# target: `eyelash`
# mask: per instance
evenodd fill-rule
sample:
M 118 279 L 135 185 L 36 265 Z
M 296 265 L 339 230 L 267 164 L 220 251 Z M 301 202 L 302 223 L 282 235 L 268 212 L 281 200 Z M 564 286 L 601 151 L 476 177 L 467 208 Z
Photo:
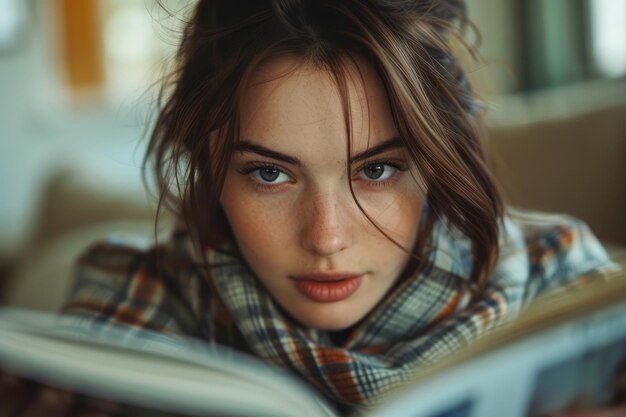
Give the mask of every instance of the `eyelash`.
M 389 178 L 384 180 L 378 181 L 370 180 L 372 181 L 362 180 L 370 187 L 380 188 L 392 185 L 397 179 L 398 172 L 404 172 L 409 169 L 405 163 L 398 160 L 372 160 L 374 161 L 369 161 L 360 166 L 357 171 L 357 175 L 364 169 L 369 166 L 374 165 L 380 164 L 389 166 L 397 170 Z
M 253 185 L 254 186 L 263 191 L 276 191 L 279 186 L 285 183 L 273 184 L 268 184 L 260 182 L 249 175 L 255 171 L 261 169 L 272 169 L 277 170 L 291 178 L 292 177 L 287 171 L 275 164 L 264 162 L 255 162 L 237 171 L 242 175 L 248 176 Z M 393 160 L 376 160 L 372 161 L 369 161 L 361 165 L 357 171 L 357 175 L 365 168 L 371 165 L 375 165 L 380 164 L 390 166 L 398 171 L 394 173 L 389 178 L 381 181 L 371 181 L 363 180 L 367 185 L 369 187 L 385 187 L 391 185 L 396 179 L 397 172 L 403 172 L 408 170 L 408 168 L 404 162 Z
M 292 176 L 286 171 L 280 167 L 274 164 L 265 162 L 255 162 L 237 171 L 240 172 L 239 173 L 249 178 L 253 186 L 257 188 L 262 191 L 276 191 L 279 186 L 283 185 L 283 183 L 277 184 L 268 184 L 260 182 L 252 177 L 250 174 L 257 170 L 262 169 L 274 169 L 279 171 L 283 173 L 291 178 Z

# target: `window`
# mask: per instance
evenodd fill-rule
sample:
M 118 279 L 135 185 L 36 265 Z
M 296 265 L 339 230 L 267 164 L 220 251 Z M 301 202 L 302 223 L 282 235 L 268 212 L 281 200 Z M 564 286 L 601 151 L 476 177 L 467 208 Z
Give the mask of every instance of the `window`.
M 19 38 L 23 31 L 24 19 L 24 3 L 20 0 L 0 0 L 0 10 L 3 10 L 0 14 L 0 51 L 12 49 L 18 43 Z
M 180 31 L 179 23 L 189 2 L 182 0 L 173 0 L 163 1 L 167 8 L 173 12 L 173 16 L 162 10 L 155 0 L 59 0 L 59 9 L 63 62 L 70 89 L 75 94 L 82 94 L 86 91 L 96 91 L 99 98 L 103 97 L 115 102 L 133 100 L 140 96 L 163 75 L 163 65 L 168 57 L 173 55 Z
M 524 90 L 534 90 L 569 84 L 601 77 L 620 77 L 626 75 L 626 0 L 526 0 L 521 7 L 523 25 L 521 58 Z
M 163 74 L 163 64 L 173 55 L 180 31 L 177 24 L 186 2 L 170 0 L 164 4 L 177 15 L 170 17 L 155 1 L 139 0 L 100 0 L 104 61 L 106 74 L 107 93 L 114 98 L 123 98 L 129 95 L 134 96 L 142 93 Z
M 594 69 L 599 75 L 607 77 L 620 77 L 626 75 L 626 0 L 590 0 L 591 40 Z

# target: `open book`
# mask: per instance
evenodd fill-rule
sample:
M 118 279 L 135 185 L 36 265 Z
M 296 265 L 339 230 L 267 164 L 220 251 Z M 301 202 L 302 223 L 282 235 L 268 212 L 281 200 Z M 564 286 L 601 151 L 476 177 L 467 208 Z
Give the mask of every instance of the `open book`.
M 87 398 L 106 398 L 120 404 L 118 415 L 160 416 L 169 414 L 196 416 L 267 416 L 318 417 L 335 415 L 333 409 L 314 391 L 292 375 L 268 366 L 255 359 L 201 341 L 172 338 L 153 332 L 114 327 L 98 328 L 82 326 L 80 320 L 42 313 L 6 309 L 0 311 L 0 367 L 5 371 L 28 379 L 74 391 Z M 573 406 L 582 407 L 608 404 L 626 375 L 626 274 L 617 271 L 610 279 L 593 279 L 577 290 L 565 290 L 545 296 L 532 305 L 514 322 L 501 328 L 465 350 L 427 371 L 417 371 L 411 382 L 393 391 L 375 408 L 364 413 L 372 417 L 399 417 L 542 416 L 549 412 Z

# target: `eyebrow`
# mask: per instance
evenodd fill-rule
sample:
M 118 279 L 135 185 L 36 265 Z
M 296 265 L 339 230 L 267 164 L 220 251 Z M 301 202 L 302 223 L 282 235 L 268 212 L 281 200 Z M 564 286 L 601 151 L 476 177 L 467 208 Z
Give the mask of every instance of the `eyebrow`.
M 358 162 L 371 157 L 379 154 L 391 149 L 399 148 L 404 146 L 403 140 L 399 137 L 393 137 L 384 141 L 380 144 L 372 148 L 366 150 L 350 158 L 350 163 Z
M 301 161 L 297 158 L 278 152 L 257 144 L 251 142 L 246 140 L 239 140 L 235 145 L 235 151 L 244 152 L 249 152 L 254 153 L 273 159 L 285 162 L 293 165 L 300 166 L 302 165 Z
M 235 146 L 235 151 L 255 153 L 262 156 L 277 160 L 297 166 L 301 166 L 302 162 L 298 158 L 284 154 L 246 140 L 239 140 Z M 399 137 L 393 137 L 386 140 L 380 144 L 372 148 L 367 149 L 350 158 L 350 164 L 355 163 L 379 154 L 391 149 L 402 147 L 404 146 L 402 139 Z

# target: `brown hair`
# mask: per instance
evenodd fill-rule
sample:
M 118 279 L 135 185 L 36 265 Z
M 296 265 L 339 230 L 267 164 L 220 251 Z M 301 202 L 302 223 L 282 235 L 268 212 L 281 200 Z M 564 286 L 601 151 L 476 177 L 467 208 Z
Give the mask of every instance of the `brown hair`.
M 350 115 L 346 97 L 344 57 L 362 56 L 373 65 L 385 87 L 394 119 L 409 156 L 415 163 L 426 187 L 430 216 L 426 226 L 419 233 L 414 256 L 422 260 L 435 217 L 442 217 L 471 240 L 473 261 L 471 280 L 478 291 L 485 286 L 498 255 L 498 231 L 503 209 L 501 198 L 485 164 L 480 141 L 480 126 L 474 98 L 462 69 L 452 51 L 454 35 L 467 21 L 464 3 L 460 0 L 203 0 L 198 3 L 186 25 L 176 59 L 177 67 L 164 82 L 161 93 L 162 107 L 150 139 L 144 170 L 153 169 L 159 187 L 160 207 L 164 205 L 183 218 L 195 241 L 202 247 L 217 245 L 230 235 L 228 223 L 218 202 L 234 143 L 239 139 L 239 100 L 251 74 L 263 60 L 276 55 L 289 54 L 328 70 L 334 77 L 343 98 L 345 116 Z M 215 142 L 209 147 L 209 133 Z

